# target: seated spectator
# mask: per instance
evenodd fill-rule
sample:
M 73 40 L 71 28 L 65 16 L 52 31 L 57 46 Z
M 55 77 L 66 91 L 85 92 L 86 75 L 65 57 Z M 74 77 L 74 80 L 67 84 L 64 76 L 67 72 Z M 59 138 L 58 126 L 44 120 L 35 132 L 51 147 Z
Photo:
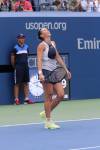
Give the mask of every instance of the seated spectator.
M 11 0 L 2 0 L 0 4 L 0 11 L 11 11 L 12 9 L 12 4 Z
M 81 0 L 82 11 L 85 12 L 87 11 L 87 7 L 88 3 L 87 5 L 87 0 Z
M 36 10 L 36 6 L 34 0 L 30 0 L 30 1 L 32 5 L 32 8 L 35 12 Z
M 55 0 L 53 3 L 53 7 L 51 7 L 55 9 L 53 10 L 61 11 L 59 10 L 63 10 L 61 0 Z
M 51 2 L 53 0 L 39 0 L 39 9 L 43 11 L 45 10 L 47 10 L 45 11 L 50 10 Z
M 87 0 L 87 12 L 93 12 L 94 10 L 94 0 Z
M 69 10 L 69 4 L 68 0 L 64 0 L 63 2 L 62 0 L 62 4 L 63 10 Z
M 83 11 L 92 12 L 96 11 L 94 12 L 100 12 L 100 0 L 82 0 L 81 3 Z
M 15 12 L 20 11 L 33 11 L 31 2 L 27 0 L 17 0 L 19 1 L 15 2 L 14 7 L 14 11 L 17 11 Z
M 82 11 L 81 0 L 70 0 L 69 4 L 70 6 L 70 10 L 73 11 Z
M 94 11 L 96 12 L 100 12 L 100 0 L 94 0 Z

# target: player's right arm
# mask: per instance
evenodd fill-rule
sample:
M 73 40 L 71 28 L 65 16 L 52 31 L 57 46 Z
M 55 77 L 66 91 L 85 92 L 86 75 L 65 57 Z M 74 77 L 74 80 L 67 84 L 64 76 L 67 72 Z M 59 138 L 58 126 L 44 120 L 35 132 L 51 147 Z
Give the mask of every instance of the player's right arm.
M 44 80 L 44 76 L 42 72 L 42 63 L 43 53 L 45 46 L 43 43 L 40 43 L 37 48 L 37 64 L 39 77 L 39 80 L 42 81 Z

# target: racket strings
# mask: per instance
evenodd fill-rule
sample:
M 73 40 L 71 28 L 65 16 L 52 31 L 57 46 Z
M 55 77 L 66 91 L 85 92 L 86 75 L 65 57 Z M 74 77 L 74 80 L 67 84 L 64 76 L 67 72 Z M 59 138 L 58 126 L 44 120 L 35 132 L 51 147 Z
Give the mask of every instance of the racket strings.
M 65 77 L 66 73 L 65 69 L 61 67 L 56 68 L 53 72 L 52 70 L 52 73 L 47 77 L 47 81 L 52 83 L 56 83 L 59 82 Z

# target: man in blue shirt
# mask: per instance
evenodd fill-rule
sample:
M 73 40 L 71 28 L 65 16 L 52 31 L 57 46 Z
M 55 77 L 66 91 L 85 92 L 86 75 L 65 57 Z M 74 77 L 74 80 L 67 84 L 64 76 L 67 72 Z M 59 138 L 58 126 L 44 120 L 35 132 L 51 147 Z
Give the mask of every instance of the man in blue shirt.
M 29 88 L 28 84 L 29 80 L 29 72 L 28 63 L 27 59 L 29 51 L 29 47 L 26 43 L 25 45 L 25 36 L 23 34 L 19 34 L 17 37 L 17 44 L 15 45 L 13 50 L 11 54 L 11 63 L 14 69 L 14 80 L 15 84 L 14 88 L 15 104 L 18 105 L 20 104 L 19 95 L 20 84 L 21 85 L 22 85 L 24 90 L 25 102 L 28 104 L 32 104 L 32 102 L 29 98 L 28 96 L 29 94 Z

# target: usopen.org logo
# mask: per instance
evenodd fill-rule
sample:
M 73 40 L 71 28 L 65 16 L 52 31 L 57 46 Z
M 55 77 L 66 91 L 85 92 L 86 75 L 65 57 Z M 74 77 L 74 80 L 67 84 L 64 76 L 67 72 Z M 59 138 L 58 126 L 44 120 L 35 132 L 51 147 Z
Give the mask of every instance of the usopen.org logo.
M 57 30 L 66 31 L 68 27 L 67 23 L 65 22 L 57 21 L 55 22 L 50 21 L 46 22 L 26 22 L 25 25 L 25 29 L 28 30 L 38 30 L 42 28 L 48 28 L 50 30 Z

